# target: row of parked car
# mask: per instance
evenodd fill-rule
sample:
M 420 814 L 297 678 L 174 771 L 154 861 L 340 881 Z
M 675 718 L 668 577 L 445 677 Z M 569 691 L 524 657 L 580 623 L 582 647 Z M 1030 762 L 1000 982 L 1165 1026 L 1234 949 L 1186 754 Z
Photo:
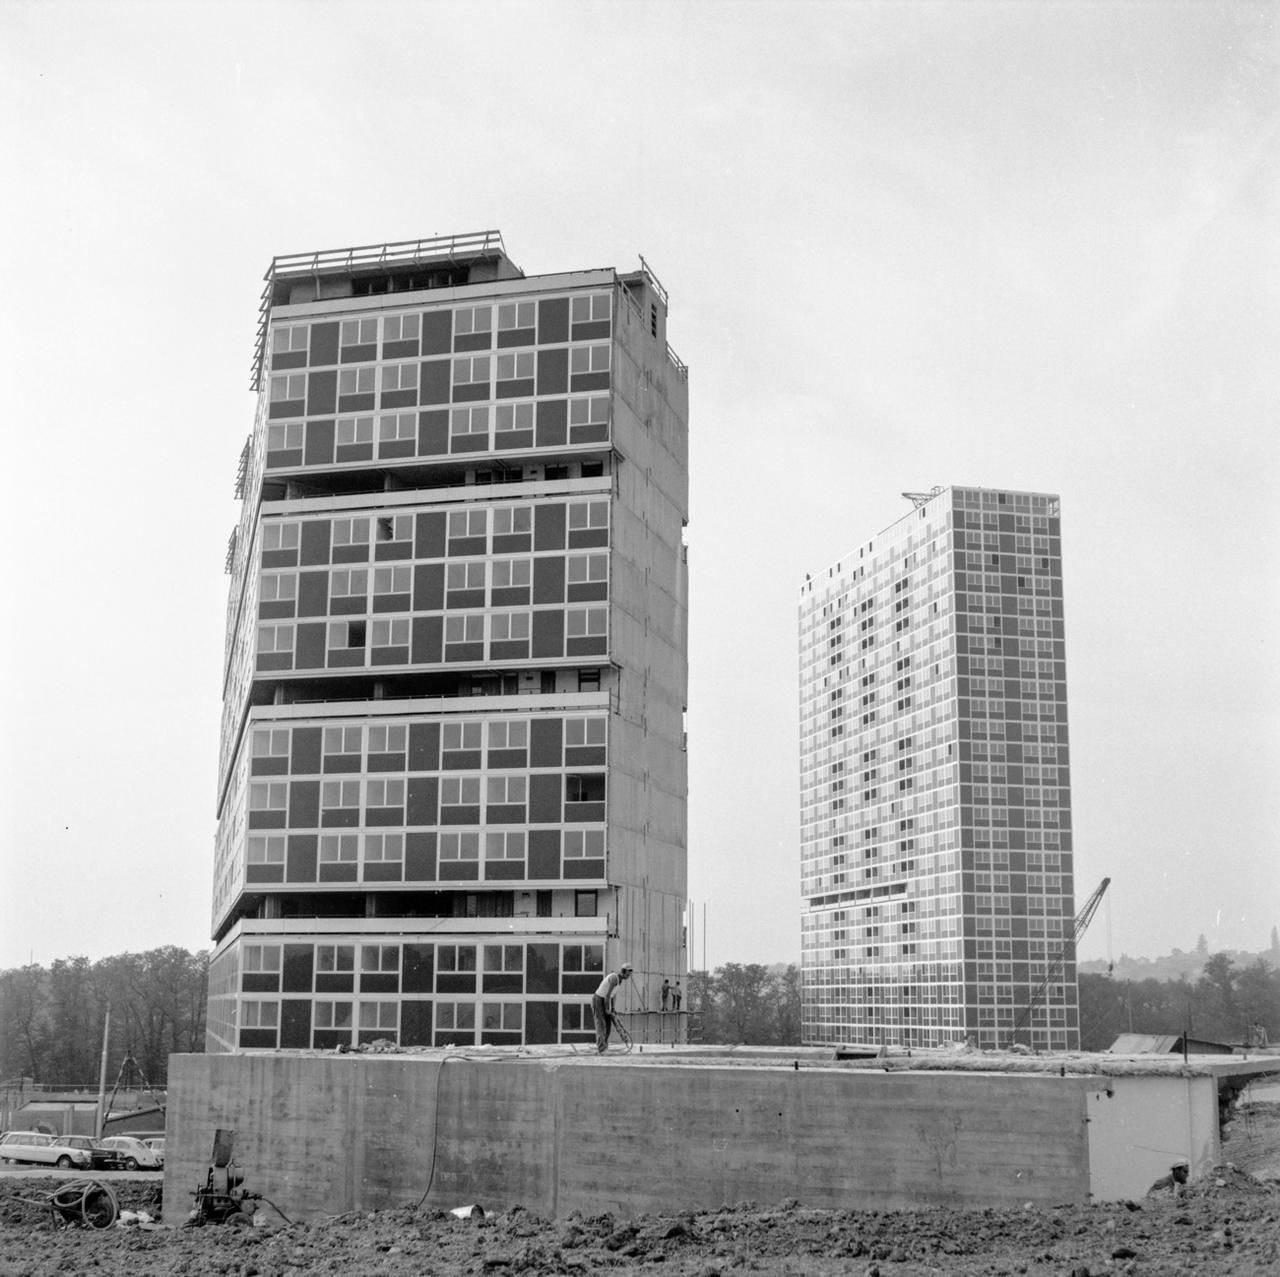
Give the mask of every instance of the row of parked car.
M 47 1165 L 66 1170 L 115 1170 L 162 1169 L 164 1165 L 164 1138 L 142 1140 L 129 1136 L 111 1136 L 99 1139 L 81 1135 L 53 1135 L 28 1131 L 11 1131 L 0 1135 L 0 1161 L 26 1164 Z

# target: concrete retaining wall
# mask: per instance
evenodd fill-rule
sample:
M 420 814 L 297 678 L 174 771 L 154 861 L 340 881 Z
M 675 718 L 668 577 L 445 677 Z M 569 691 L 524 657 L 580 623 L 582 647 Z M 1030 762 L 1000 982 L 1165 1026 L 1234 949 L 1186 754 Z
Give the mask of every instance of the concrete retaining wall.
M 215 1128 L 235 1130 L 235 1159 L 246 1171 L 245 1187 L 266 1195 L 294 1219 L 418 1203 L 447 1208 L 476 1201 L 493 1210 L 519 1203 L 539 1213 L 670 1211 L 752 1199 L 766 1205 L 795 1197 L 807 1206 L 868 1209 L 931 1205 L 1047 1204 L 1088 1200 L 1087 1079 L 1004 1075 L 860 1071 L 823 1067 L 727 1066 L 499 1057 L 490 1060 L 399 1056 L 175 1056 L 170 1059 L 165 1221 L 180 1223 L 207 1171 Z

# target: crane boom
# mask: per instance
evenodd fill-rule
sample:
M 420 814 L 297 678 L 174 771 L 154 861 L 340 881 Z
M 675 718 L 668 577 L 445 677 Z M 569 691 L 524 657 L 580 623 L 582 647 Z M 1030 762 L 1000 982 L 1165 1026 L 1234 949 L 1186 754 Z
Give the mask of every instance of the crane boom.
M 1075 916 L 1071 936 L 1064 944 L 1048 967 L 1044 976 L 1011 1029 L 1006 1044 L 1012 1047 L 1018 1033 L 1044 996 L 1049 986 L 1060 973 L 1069 955 L 1074 954 L 1076 944 L 1089 925 L 1110 884 L 1110 877 L 1105 877 Z

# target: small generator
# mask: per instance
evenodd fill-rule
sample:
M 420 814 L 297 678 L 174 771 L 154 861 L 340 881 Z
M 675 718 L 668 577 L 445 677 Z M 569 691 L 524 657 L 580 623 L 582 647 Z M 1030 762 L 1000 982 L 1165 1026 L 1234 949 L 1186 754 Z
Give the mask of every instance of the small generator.
M 194 1224 L 234 1222 L 249 1222 L 253 1209 L 247 1204 L 261 1199 L 261 1195 L 243 1189 L 244 1173 L 232 1159 L 234 1130 L 217 1129 L 215 1135 L 211 1162 L 205 1184 L 193 1191 L 195 1202 L 190 1222 Z

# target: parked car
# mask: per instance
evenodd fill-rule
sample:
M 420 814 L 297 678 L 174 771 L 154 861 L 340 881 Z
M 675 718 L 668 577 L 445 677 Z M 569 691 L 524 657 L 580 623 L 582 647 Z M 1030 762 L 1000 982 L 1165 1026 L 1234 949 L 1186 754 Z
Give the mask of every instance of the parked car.
M 164 1137 L 150 1138 L 143 1141 L 146 1145 L 159 1155 L 162 1167 L 164 1163 L 165 1141 Z
M 92 1159 L 90 1153 L 83 1149 L 59 1144 L 55 1136 L 31 1131 L 10 1131 L 0 1137 L 0 1161 L 36 1164 L 55 1166 L 64 1170 L 75 1168 L 85 1170 L 92 1169 Z
M 110 1136 L 101 1141 L 107 1146 L 123 1155 L 125 1169 L 131 1171 L 139 1169 L 160 1169 L 163 1165 L 163 1156 L 147 1146 L 143 1141 L 130 1136 Z
M 120 1170 L 125 1168 L 125 1157 L 121 1152 L 92 1137 L 79 1135 L 54 1136 L 55 1144 L 60 1147 L 76 1148 L 87 1152 L 91 1158 L 93 1170 Z

